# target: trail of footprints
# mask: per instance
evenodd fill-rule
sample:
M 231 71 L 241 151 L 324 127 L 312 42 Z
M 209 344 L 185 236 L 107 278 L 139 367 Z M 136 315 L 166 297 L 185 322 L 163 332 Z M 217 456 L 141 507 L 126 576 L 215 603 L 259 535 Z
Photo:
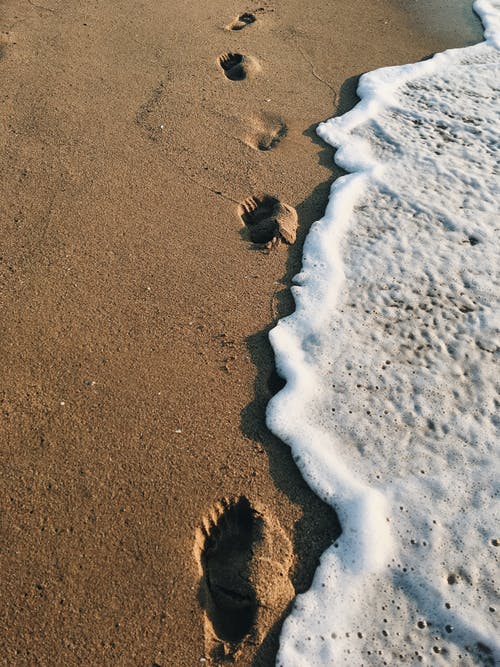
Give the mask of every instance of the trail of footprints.
M 298 221 L 296 211 L 290 205 L 282 203 L 278 198 L 267 194 L 256 197 L 250 197 L 240 204 L 238 211 L 241 219 L 248 229 L 250 239 L 253 243 L 269 248 L 276 248 L 282 243 L 293 244 L 295 241 Z M 260 117 L 255 119 L 252 124 L 253 134 L 247 138 L 247 145 L 261 151 L 270 151 L 287 135 L 288 129 L 283 119 L 264 114 Z M 219 56 L 218 63 L 225 77 L 231 81 L 240 82 L 255 77 L 261 70 L 260 62 L 252 56 L 239 53 L 227 52 Z M 256 13 L 264 11 L 262 7 L 252 12 L 244 12 L 226 26 L 226 30 L 239 31 L 257 22 Z
M 289 574 L 293 559 L 293 548 L 286 535 L 274 519 L 252 505 L 244 495 L 238 498 L 225 498 L 215 505 L 204 519 L 196 534 L 194 552 L 199 569 L 200 582 L 199 597 L 204 613 L 206 655 L 215 661 L 234 661 L 246 644 L 259 643 L 295 595 Z M 281 243 L 293 244 L 296 239 L 298 221 L 296 209 L 265 192 L 247 197 L 238 207 L 238 214 L 247 231 L 250 241 L 262 247 L 277 248 Z M 286 136 L 288 128 L 282 118 L 268 114 L 260 114 L 251 121 L 252 133 L 247 142 L 252 148 L 262 151 L 270 151 Z M 218 64 L 224 76 L 232 82 L 246 81 L 257 75 L 262 69 L 256 57 L 227 51 L 218 57 Z M 245 12 L 224 27 L 227 31 L 240 31 L 257 22 L 255 13 Z

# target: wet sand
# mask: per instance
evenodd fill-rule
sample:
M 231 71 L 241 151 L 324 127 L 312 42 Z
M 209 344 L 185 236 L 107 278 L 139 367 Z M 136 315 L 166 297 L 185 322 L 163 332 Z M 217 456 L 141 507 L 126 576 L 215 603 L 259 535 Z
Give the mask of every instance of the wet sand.
M 286 447 L 265 429 L 266 401 L 280 386 L 267 340 L 268 328 L 294 308 L 288 285 L 300 266 L 301 245 L 311 223 L 322 215 L 335 169 L 332 151 L 315 136 L 316 123 L 353 106 L 358 75 L 373 68 L 417 60 L 444 49 L 481 40 L 481 26 L 465 8 L 455 25 L 448 19 L 455 3 L 442 2 L 441 27 L 429 29 L 429 3 L 371 0 L 362 3 L 278 1 L 246 6 L 214 0 L 204 3 L 120 2 L 87 6 L 55 0 L 4 1 L 0 9 L 1 151 L 0 209 L 2 248 L 0 255 L 2 523 L 2 665 L 197 665 L 213 650 L 215 664 L 228 649 L 215 639 L 207 616 L 224 615 L 214 580 L 231 580 L 231 561 L 248 568 L 250 634 L 233 653 L 237 665 L 273 665 L 281 619 L 294 594 L 308 588 L 319 556 L 340 531 L 333 511 L 311 493 L 301 478 Z M 237 209 L 243 199 L 261 193 L 275 195 L 298 211 L 297 243 L 269 252 L 253 247 Z M 250 55 L 247 78 L 231 80 L 222 66 L 236 54 Z M 225 28 L 245 10 L 257 18 L 238 31 Z M 228 601 L 231 617 L 238 604 Z

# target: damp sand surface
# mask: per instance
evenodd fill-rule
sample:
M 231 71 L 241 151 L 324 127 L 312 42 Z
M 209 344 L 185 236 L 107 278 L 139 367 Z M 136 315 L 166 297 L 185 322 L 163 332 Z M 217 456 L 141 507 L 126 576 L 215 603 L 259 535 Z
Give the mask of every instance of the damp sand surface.
M 267 2 L 255 7 L 211 1 L 199 4 L 120 1 L 110 6 L 83 7 L 54 0 L 36 4 L 6 0 L 0 12 L 1 148 L 0 213 L 3 246 L 0 254 L 2 522 L 3 658 L 8 665 L 42 664 L 197 665 L 219 638 L 214 655 L 225 655 L 225 641 L 254 633 L 233 657 L 241 665 L 273 665 L 281 619 L 294 592 L 308 588 L 319 557 L 339 532 L 334 514 L 306 487 L 287 450 L 264 426 L 265 404 L 279 387 L 267 338 L 269 327 L 294 307 L 287 287 L 300 266 L 301 246 L 310 224 L 322 216 L 335 170 L 331 150 L 315 136 L 316 123 L 352 106 L 358 75 L 373 68 L 417 60 L 439 50 L 480 40 L 482 30 L 469 18 L 447 33 L 420 29 L 417 19 L 392 2 L 334 3 Z M 225 540 L 212 538 L 223 507 L 229 508 L 228 522 L 243 544 L 238 555 L 249 565 L 249 621 L 228 632 L 211 612 L 206 580 L 218 562 L 227 567 Z M 238 204 L 263 192 L 297 209 L 297 242 L 268 253 L 254 247 L 239 214 Z M 275 593 L 268 616 L 254 611 L 265 580 Z M 274 585 L 275 571 L 258 566 L 265 559 L 281 563 L 282 586 Z M 215 557 L 206 557 L 206 535 L 215 543 Z M 235 526 L 234 516 L 247 518 L 248 530 Z M 257 20 L 240 18 L 247 11 Z

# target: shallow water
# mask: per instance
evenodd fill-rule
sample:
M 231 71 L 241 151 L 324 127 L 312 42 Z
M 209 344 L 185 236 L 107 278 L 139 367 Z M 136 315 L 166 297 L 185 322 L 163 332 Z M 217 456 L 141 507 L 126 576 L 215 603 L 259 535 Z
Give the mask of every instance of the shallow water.
M 461 42 L 466 46 L 482 41 L 483 37 L 482 24 L 477 14 L 473 11 L 471 0 L 428 0 L 392 0 L 395 9 L 407 16 L 408 20 L 415 29 L 422 33 L 438 35 L 444 38 L 459 36 Z
M 361 78 L 359 92 L 362 102 L 350 113 L 322 124 L 317 132 L 337 150 L 336 162 L 351 174 L 335 181 L 324 218 L 314 225 L 304 246 L 303 269 L 295 279 L 296 313 L 281 321 L 271 334 L 279 371 L 288 383 L 268 407 L 268 426 L 291 447 L 297 464 L 313 489 L 337 510 L 344 531 L 336 544 L 324 554 L 310 591 L 298 597 L 282 633 L 278 665 L 389 665 L 406 662 L 440 665 L 493 665 L 499 660 L 498 595 L 495 586 L 499 546 L 496 533 L 498 460 L 498 360 L 499 339 L 497 215 L 500 186 L 498 171 L 500 40 L 500 2 L 480 1 L 476 6 L 486 24 L 486 43 L 444 53 L 422 63 L 376 71 Z

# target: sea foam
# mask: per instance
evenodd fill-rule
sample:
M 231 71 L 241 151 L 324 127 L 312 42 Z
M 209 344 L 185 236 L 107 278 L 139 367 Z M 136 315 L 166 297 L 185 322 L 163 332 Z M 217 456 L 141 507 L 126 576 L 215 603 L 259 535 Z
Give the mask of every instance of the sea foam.
M 498 263 L 498 165 L 500 58 L 500 0 L 480 0 L 474 4 L 485 25 L 485 42 L 472 47 L 449 51 L 417 64 L 379 70 L 361 77 L 358 91 L 361 101 L 351 112 L 320 125 L 317 133 L 337 150 L 335 160 L 350 174 L 335 181 L 324 217 L 313 225 L 305 243 L 302 270 L 294 279 L 295 313 L 279 322 L 270 335 L 280 373 L 287 385 L 269 404 L 267 418 L 270 429 L 291 447 L 296 463 L 313 490 L 336 509 L 344 532 L 323 556 L 310 591 L 298 596 L 283 628 L 277 664 L 286 667 L 389 665 L 404 663 L 463 666 L 500 664 L 499 602 L 494 582 L 498 574 L 498 402 L 499 374 L 494 372 L 499 350 Z

